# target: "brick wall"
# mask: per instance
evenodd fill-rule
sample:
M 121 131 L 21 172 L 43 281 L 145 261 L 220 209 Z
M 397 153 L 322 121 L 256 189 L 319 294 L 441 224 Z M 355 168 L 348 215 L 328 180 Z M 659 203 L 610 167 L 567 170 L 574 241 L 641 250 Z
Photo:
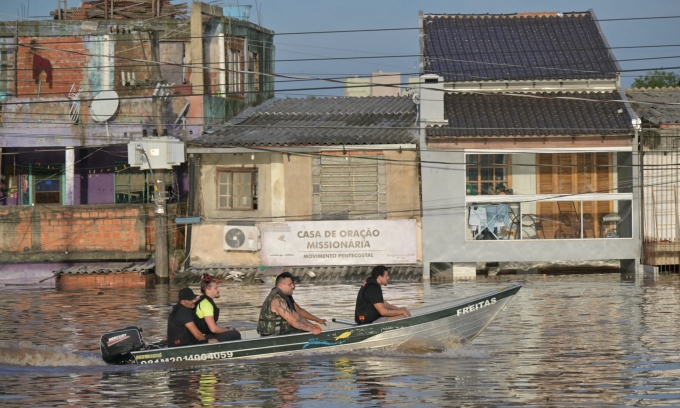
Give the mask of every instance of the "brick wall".
M 57 276 L 56 281 L 56 288 L 64 290 L 90 288 L 107 288 L 138 287 L 144 287 L 151 286 L 154 282 L 155 274 L 149 274 L 141 275 L 137 272 L 132 272 L 128 273 L 110 273 L 76 274 L 65 274 Z
M 20 46 L 18 50 L 17 68 L 17 88 L 18 96 L 38 96 L 38 80 L 33 79 L 33 68 L 34 54 L 50 61 L 52 68 L 52 84 L 46 83 L 47 73 L 41 69 L 38 79 L 42 82 L 40 86 L 40 96 L 46 96 L 66 97 L 75 82 L 77 89 L 87 74 L 85 70 L 88 64 L 87 51 L 84 47 L 82 37 L 67 37 L 45 38 L 19 37 L 19 44 L 31 44 L 35 47 L 32 52 L 30 47 Z
M 92 206 L 64 206 L 0 207 L 0 261 L 25 262 L 51 260 L 55 261 L 74 260 L 102 260 L 146 258 L 155 251 L 155 239 L 154 216 L 152 206 L 90 205 Z M 170 218 L 168 222 L 168 232 L 169 252 L 184 247 L 183 226 L 177 227 Z M 168 205 L 168 214 L 177 214 L 184 211 L 177 204 Z
M 146 242 L 145 236 L 141 236 L 139 227 L 145 224 L 145 214 L 140 213 L 140 209 L 121 209 L 110 208 L 106 209 L 70 209 L 63 211 L 54 211 L 40 215 L 40 242 L 42 251 L 111 251 L 134 252 L 140 250 L 140 246 Z
M 148 38 L 147 34 L 141 34 L 141 39 L 137 34 L 113 35 L 115 47 L 114 53 L 117 58 L 115 59 L 114 80 L 114 89 L 118 92 L 121 97 L 140 96 L 148 96 L 152 94 L 155 84 L 151 78 L 160 78 L 160 69 L 157 65 L 142 61 L 153 61 L 154 57 L 152 51 L 151 43 Z M 121 72 L 134 73 L 136 85 L 124 86 L 121 81 Z

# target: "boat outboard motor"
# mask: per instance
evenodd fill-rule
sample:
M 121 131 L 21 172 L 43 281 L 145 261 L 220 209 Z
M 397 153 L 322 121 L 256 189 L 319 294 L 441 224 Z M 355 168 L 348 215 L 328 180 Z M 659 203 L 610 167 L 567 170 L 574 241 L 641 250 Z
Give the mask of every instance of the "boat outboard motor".
M 111 364 L 128 364 L 134 360 L 130 352 L 142 349 L 145 345 L 141 334 L 142 329 L 136 326 L 132 326 L 127 328 L 105 333 L 101 337 L 100 346 L 102 357 L 105 362 Z

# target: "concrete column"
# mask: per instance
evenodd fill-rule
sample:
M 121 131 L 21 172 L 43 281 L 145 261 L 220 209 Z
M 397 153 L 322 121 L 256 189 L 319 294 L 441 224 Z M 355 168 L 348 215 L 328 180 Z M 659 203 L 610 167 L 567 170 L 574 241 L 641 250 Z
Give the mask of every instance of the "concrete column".
M 431 74 L 427 74 L 420 77 L 419 115 L 419 119 L 421 131 L 421 144 L 425 146 L 425 138 L 423 130 L 428 126 L 445 124 L 444 101 L 444 85 L 443 78 L 437 75 Z
M 270 178 L 271 186 L 271 216 L 277 221 L 284 221 L 285 213 L 285 177 L 283 159 L 283 154 L 277 153 L 271 153 L 271 174 Z
M 169 281 L 168 234 L 168 229 L 166 205 L 166 200 L 164 176 L 168 170 L 160 169 L 153 172 L 155 176 L 154 185 L 154 198 L 155 206 L 154 210 L 155 226 L 155 239 L 156 243 L 155 252 L 155 271 L 157 276 L 161 282 L 165 283 Z
M 64 205 L 74 205 L 75 196 L 74 185 L 74 175 L 75 155 L 73 147 L 67 147 L 65 151 L 65 192 L 65 196 L 63 202 Z
M 420 76 L 419 93 L 418 121 L 419 123 L 421 160 L 426 161 L 427 152 L 428 148 L 426 138 L 426 127 L 444 123 L 444 87 L 443 78 L 434 74 L 428 74 Z M 426 230 L 431 223 L 436 221 L 431 220 L 432 216 L 423 204 L 422 219 L 422 248 L 423 280 L 430 280 L 430 264 L 433 260 L 427 248 L 428 243 Z M 424 171 L 421 165 L 421 175 L 422 179 L 421 190 L 424 203 L 428 192 L 427 180 L 429 179 L 429 170 Z
M 191 75 L 192 93 L 195 95 L 202 95 L 204 92 L 204 72 L 203 68 L 204 62 L 203 35 L 203 26 L 202 15 L 223 17 L 223 9 L 220 7 L 199 2 L 193 2 L 191 5 L 191 15 L 190 19 L 191 35 L 190 49 L 191 63 Z

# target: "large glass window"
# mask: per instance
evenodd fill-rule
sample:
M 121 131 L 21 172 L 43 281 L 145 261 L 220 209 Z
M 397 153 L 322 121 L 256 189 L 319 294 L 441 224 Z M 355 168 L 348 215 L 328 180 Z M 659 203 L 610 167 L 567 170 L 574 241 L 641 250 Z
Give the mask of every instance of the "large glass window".
M 632 154 L 628 152 L 575 152 L 535 153 L 528 152 L 507 154 L 466 154 L 466 191 L 468 239 L 476 240 L 519 239 L 563 239 L 632 238 L 630 213 L 632 202 Z
M 217 208 L 225 210 L 253 210 L 257 209 L 257 171 L 254 169 L 222 169 L 217 171 L 217 200 L 218 198 Z
M 469 204 L 467 213 L 468 227 L 467 240 L 516 240 L 555 239 L 632 238 L 632 221 L 631 210 L 632 200 L 598 200 L 596 201 L 556 201 L 544 203 L 550 205 L 552 211 L 539 214 L 535 213 L 535 202 Z

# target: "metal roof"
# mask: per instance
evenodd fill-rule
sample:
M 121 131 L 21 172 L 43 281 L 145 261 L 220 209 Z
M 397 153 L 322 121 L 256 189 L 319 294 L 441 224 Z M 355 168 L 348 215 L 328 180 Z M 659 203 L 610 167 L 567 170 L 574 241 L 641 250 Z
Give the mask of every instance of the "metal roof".
M 625 91 L 626 95 L 630 101 L 631 106 L 635 113 L 642 119 L 655 124 L 661 124 L 680 123 L 680 87 L 671 87 L 669 88 L 649 88 L 627 89 Z M 635 103 L 636 101 L 643 103 Z
M 472 93 L 449 93 L 444 96 L 445 116 L 449 125 L 427 127 L 427 138 L 478 136 L 535 136 L 601 134 L 633 134 L 632 120 L 624 104 L 620 102 L 604 103 L 595 103 L 583 99 L 607 101 L 612 100 L 621 100 L 621 96 L 616 92 L 545 92 L 541 93 L 521 93 L 509 94 L 492 93 L 488 94 Z
M 410 97 L 350 97 L 346 98 L 334 97 L 335 98 L 279 99 L 248 110 L 225 124 L 208 129 L 198 138 L 189 142 L 190 146 L 219 147 L 262 146 L 289 146 L 360 145 L 413 143 L 417 140 L 416 127 L 416 106 Z
M 438 15 L 428 14 L 423 17 L 424 47 L 423 53 L 425 74 L 439 74 L 448 82 L 507 80 L 574 79 L 612 79 L 617 77 L 618 65 L 601 32 L 592 11 L 567 13 L 540 13 L 485 15 Z

